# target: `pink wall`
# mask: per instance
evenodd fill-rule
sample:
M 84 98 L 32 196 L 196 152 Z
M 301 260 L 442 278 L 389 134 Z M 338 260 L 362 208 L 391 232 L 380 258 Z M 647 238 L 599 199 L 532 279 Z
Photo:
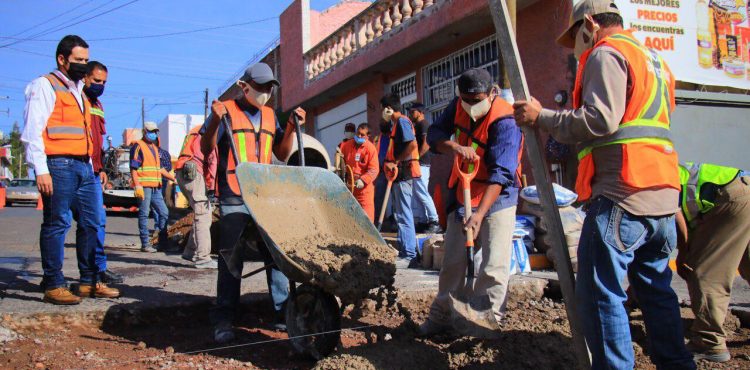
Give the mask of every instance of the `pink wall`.
M 311 42 L 310 47 L 314 46 L 327 37 L 362 11 L 371 5 L 371 2 L 357 1 L 349 1 L 340 3 L 329 8 L 322 12 L 310 10 L 310 38 Z

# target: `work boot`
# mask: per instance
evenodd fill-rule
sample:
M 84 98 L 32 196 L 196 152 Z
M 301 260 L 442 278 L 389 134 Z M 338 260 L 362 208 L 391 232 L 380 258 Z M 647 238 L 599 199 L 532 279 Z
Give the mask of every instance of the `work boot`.
M 116 298 L 120 296 L 120 291 L 117 289 L 108 287 L 105 283 L 97 282 L 95 287 L 89 284 L 80 284 L 77 291 L 77 295 L 81 297 L 106 298 Z
M 81 298 L 74 295 L 65 287 L 59 287 L 52 289 L 46 290 L 43 299 L 44 302 L 51 303 L 57 305 L 73 305 L 81 303 Z
M 142 252 L 151 253 L 156 253 L 157 251 L 157 249 L 150 245 L 144 245 L 146 246 L 142 246 L 141 250 Z
M 712 362 L 720 363 L 729 361 L 731 358 L 730 352 L 726 348 L 722 349 L 709 349 L 702 346 L 694 344 L 695 343 L 691 341 L 686 345 L 688 350 L 692 352 L 694 361 L 704 360 Z
M 106 270 L 99 273 L 99 281 L 100 281 L 106 284 L 117 284 L 122 283 L 124 279 L 123 279 L 122 275 L 116 273 L 110 270 Z
M 450 328 L 446 325 L 436 323 L 429 319 L 422 324 L 418 327 L 417 332 L 417 336 L 422 337 L 428 337 L 443 333 L 447 331 Z
M 439 234 L 443 233 L 443 231 L 441 227 L 437 221 L 432 221 L 428 223 L 426 228 L 424 232 L 428 234 Z
M 232 341 L 236 338 L 231 324 L 225 323 L 220 323 L 215 327 L 214 332 L 214 341 L 219 344 L 224 344 Z
M 411 258 L 402 257 L 398 257 L 395 263 L 397 269 L 404 269 L 409 268 L 413 259 Z
M 274 324 L 273 326 L 276 330 L 285 332 L 287 331 L 287 327 L 284 314 L 283 311 L 276 311 L 275 313 Z

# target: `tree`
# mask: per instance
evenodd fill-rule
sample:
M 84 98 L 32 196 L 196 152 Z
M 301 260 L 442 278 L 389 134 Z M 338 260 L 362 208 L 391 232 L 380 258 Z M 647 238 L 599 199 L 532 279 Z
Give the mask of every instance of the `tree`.
M 25 155 L 24 146 L 21 140 L 21 131 L 17 120 L 13 125 L 10 137 L 11 152 L 13 156 L 11 170 L 15 178 L 23 178 L 27 177 L 27 167 L 25 159 Z

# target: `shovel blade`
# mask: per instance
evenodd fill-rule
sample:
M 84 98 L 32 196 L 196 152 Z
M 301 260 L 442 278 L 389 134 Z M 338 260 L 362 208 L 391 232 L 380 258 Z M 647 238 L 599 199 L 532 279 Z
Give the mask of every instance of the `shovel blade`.
M 451 314 L 451 322 L 455 331 L 462 335 L 467 336 L 484 339 L 494 339 L 499 337 L 500 333 L 500 327 L 492 310 L 492 305 L 487 295 L 472 296 L 471 298 L 459 297 L 450 294 Z

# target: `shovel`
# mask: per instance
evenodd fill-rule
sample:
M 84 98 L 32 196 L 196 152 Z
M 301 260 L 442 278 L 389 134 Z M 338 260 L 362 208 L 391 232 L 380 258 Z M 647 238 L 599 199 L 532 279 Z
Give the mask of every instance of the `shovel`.
M 497 337 L 499 326 L 492 311 L 492 306 L 487 295 L 476 297 L 474 291 L 475 268 L 474 263 L 474 241 L 475 237 L 472 229 L 467 229 L 465 246 L 467 265 L 467 273 L 465 287 L 455 296 L 451 292 L 451 318 L 454 329 L 462 335 L 488 339 Z M 464 223 L 468 221 L 472 214 L 471 199 L 471 181 L 476 177 L 479 159 L 473 161 L 473 170 L 468 173 L 461 171 L 462 158 L 456 156 L 454 163 L 454 169 L 458 175 L 463 187 L 464 209 Z
M 392 186 L 393 182 L 398 175 L 398 168 L 394 168 L 394 171 L 389 172 L 384 165 L 384 174 L 387 180 L 387 186 L 383 201 L 380 212 L 377 225 L 376 226 L 378 231 L 381 231 L 382 226 L 385 214 L 389 200 Z

